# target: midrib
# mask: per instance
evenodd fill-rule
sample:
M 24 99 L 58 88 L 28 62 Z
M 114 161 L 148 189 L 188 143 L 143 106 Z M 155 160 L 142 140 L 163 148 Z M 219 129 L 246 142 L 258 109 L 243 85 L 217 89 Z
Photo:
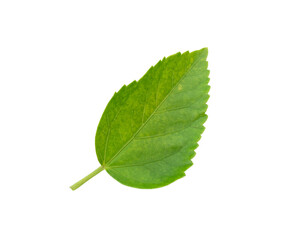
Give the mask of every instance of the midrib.
M 199 56 L 198 59 L 195 60 L 191 66 L 185 73 L 181 78 L 175 85 L 171 90 L 165 97 L 157 107 L 148 118 L 140 127 L 136 132 L 126 143 L 108 162 L 106 162 L 104 167 L 106 170 L 108 166 L 109 168 L 109 163 L 111 164 L 122 151 L 132 142 L 137 135 L 150 120 L 154 115 L 157 111 L 163 104 L 171 94 L 177 86 L 186 76 L 192 69 L 200 58 Z

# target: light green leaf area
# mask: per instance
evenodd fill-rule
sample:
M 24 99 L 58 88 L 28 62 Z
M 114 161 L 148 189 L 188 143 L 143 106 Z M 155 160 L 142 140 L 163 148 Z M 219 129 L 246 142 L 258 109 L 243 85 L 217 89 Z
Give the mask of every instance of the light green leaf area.
M 152 67 L 148 71 L 138 82 L 134 81 L 129 86 L 124 86 L 115 94 L 108 104 L 103 114 L 97 129 L 95 143 L 97 156 L 101 166 L 94 174 L 104 169 L 114 178 L 121 183 L 128 186 L 147 189 L 165 186 L 184 176 L 186 171 L 192 164 L 191 160 L 195 155 L 194 150 L 198 147 L 198 142 L 204 130 L 203 124 L 207 119 L 206 113 L 209 88 L 209 73 L 207 59 L 208 50 L 204 48 L 199 51 L 180 53 L 165 58 Z M 83 184 L 87 180 L 93 176 L 83 180 Z

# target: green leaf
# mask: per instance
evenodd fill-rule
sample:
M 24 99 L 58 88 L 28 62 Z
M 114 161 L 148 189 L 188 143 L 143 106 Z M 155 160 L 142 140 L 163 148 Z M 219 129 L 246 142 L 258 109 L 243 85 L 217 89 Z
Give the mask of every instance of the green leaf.
M 165 186 L 184 176 L 186 171 L 192 164 L 191 160 L 195 155 L 194 150 L 198 147 L 198 142 L 204 130 L 203 124 L 207 118 L 206 113 L 209 88 L 209 70 L 207 70 L 208 64 L 206 60 L 209 51 L 205 48 L 194 52 L 178 53 L 160 61 L 145 74 L 138 82 L 134 81 L 128 86 L 123 86 L 118 93 L 115 93 L 105 109 L 97 129 L 95 143 L 97 156 L 101 166 L 92 173 L 71 187 L 74 190 L 104 169 L 114 178 L 121 183 L 128 186 L 147 189 Z

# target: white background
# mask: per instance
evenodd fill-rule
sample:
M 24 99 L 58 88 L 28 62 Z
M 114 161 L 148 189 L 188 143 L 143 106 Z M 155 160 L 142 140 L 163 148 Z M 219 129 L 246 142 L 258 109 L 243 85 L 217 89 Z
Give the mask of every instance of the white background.
M 126 239 L 130 240 L 175 239 L 202 240 L 278 239 L 299 240 L 299 177 L 298 128 L 299 79 L 298 66 L 299 46 L 298 25 L 299 19 L 297 1 L 126 1 L 67 1 L 63 0 L 41 1 L 25 1 L 1 0 L 0 6 L 0 236 L 2 240 L 104 239 L 111 240 Z M 186 172 L 187 176 L 166 187 L 153 190 L 142 190 L 123 186 L 104 171 L 74 192 L 68 187 L 99 166 L 94 149 L 95 131 L 103 110 L 115 91 L 119 90 L 121 86 L 141 77 L 149 67 L 165 56 L 179 52 L 198 50 L 203 47 L 209 47 L 210 83 L 211 87 L 208 113 L 209 118 L 192 167 Z

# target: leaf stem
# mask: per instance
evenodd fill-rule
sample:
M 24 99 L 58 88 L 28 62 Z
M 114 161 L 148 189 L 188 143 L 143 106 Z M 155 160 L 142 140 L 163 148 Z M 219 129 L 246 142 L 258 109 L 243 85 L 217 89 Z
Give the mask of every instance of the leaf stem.
M 69 187 L 73 190 L 76 190 L 78 188 L 93 177 L 95 176 L 103 170 L 105 169 L 103 168 L 105 167 L 101 166 L 88 175 L 74 184 L 75 185 L 73 185 Z

